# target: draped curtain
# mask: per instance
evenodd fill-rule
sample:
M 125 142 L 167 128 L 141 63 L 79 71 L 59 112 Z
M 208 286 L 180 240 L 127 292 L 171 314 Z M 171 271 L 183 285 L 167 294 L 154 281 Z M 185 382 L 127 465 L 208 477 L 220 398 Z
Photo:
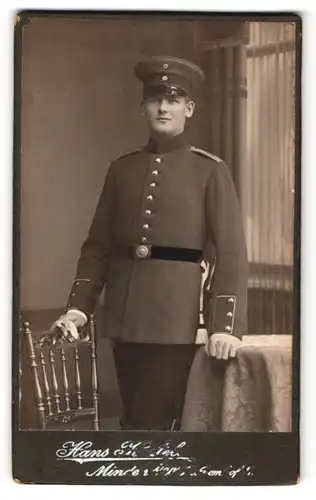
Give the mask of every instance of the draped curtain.
M 294 26 L 282 23 L 250 23 L 250 42 L 247 48 L 247 116 L 246 167 L 242 172 L 242 196 L 246 227 L 249 257 L 251 262 L 268 264 L 272 266 L 292 266 L 293 260 L 294 153 L 294 42 Z M 288 278 L 285 274 L 275 282 L 275 286 L 290 286 Z
M 247 86 L 246 163 L 241 172 L 241 195 L 251 273 L 249 283 L 250 288 L 262 305 L 260 315 L 266 315 L 271 321 L 261 322 L 272 333 L 292 333 L 293 321 L 293 248 L 294 234 L 293 230 L 294 212 L 294 155 L 295 138 L 294 134 L 295 116 L 295 25 L 288 23 L 250 23 L 246 62 Z
M 232 36 L 212 38 L 212 30 L 209 31 L 209 39 L 200 40 L 199 46 L 201 61 L 206 73 L 206 93 L 204 100 L 209 111 L 207 124 L 210 131 L 207 147 L 229 164 L 235 181 L 242 209 L 250 265 L 249 288 L 249 313 L 250 333 L 292 333 L 293 316 L 293 254 L 294 186 L 295 64 L 295 27 L 294 23 L 272 22 L 249 22 L 232 28 Z

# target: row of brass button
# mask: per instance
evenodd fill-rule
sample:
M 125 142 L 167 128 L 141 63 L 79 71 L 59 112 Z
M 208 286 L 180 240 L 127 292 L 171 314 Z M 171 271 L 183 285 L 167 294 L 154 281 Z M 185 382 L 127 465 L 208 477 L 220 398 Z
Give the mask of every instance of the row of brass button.
M 148 208 L 146 208 L 144 212 L 145 217 L 146 216 L 151 216 L 152 214 L 152 210 Z M 144 223 L 141 228 L 147 231 L 149 230 L 151 226 L 147 223 Z M 152 201 L 154 200 L 154 196 L 152 194 L 148 194 L 146 198 L 147 201 Z M 151 172 L 153 176 L 158 176 L 160 172 L 156 169 L 155 169 Z M 142 236 L 141 239 L 142 243 L 148 243 L 148 239 L 146 236 Z M 150 188 L 154 188 L 157 186 L 156 182 L 151 182 L 149 185 Z M 161 163 L 162 159 L 158 157 L 153 161 L 156 163 Z

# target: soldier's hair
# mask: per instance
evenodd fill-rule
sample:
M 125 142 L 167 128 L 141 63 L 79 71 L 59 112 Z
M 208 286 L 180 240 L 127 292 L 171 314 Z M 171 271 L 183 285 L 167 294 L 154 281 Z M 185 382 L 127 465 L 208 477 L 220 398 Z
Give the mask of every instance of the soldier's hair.
M 186 98 L 185 99 L 186 103 L 193 101 L 195 104 L 195 99 L 192 97 L 188 95 L 184 97 Z

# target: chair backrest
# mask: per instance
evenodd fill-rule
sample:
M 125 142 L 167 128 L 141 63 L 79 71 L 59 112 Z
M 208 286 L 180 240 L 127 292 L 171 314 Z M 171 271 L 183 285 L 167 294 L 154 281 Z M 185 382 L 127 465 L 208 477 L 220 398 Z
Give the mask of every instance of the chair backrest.
M 80 333 L 78 341 L 71 341 L 67 339 L 62 339 L 50 331 L 32 332 L 30 323 L 26 321 L 22 323 L 22 329 L 25 337 L 28 357 L 31 371 L 40 429 L 46 429 L 60 423 L 67 426 L 69 422 L 86 418 L 92 418 L 92 426 L 93 430 L 99 430 L 99 405 L 96 344 L 96 329 L 94 316 L 90 315 L 87 326 Z M 82 382 L 80 360 L 83 347 L 90 349 L 91 375 L 90 385 L 91 393 L 90 405 L 85 404 L 82 392 Z M 70 387 L 70 379 L 72 375 L 73 387 Z

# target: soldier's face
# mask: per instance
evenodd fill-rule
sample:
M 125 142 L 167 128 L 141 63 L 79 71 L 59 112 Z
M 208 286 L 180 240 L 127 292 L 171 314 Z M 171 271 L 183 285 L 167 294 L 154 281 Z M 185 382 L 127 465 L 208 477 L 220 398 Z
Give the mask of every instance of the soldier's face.
M 157 96 L 147 97 L 142 104 L 142 110 L 151 133 L 154 135 L 169 137 L 175 136 L 183 132 L 186 120 L 193 115 L 195 106 L 194 102 L 185 97 L 179 96 L 162 96 Z

